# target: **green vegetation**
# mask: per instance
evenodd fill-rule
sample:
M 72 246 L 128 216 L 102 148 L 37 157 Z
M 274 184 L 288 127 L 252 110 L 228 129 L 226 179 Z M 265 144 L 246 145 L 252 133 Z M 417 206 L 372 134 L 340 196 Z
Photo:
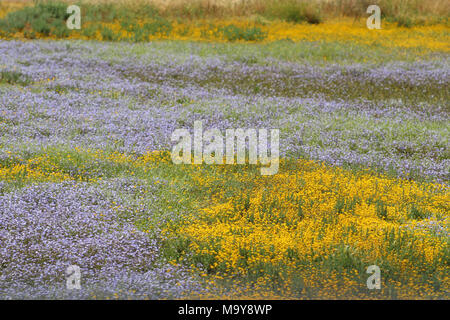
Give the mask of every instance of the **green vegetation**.
M 266 38 L 267 34 L 257 27 L 247 28 L 241 28 L 231 24 L 227 26 L 219 28 L 216 32 L 221 35 L 225 39 L 229 41 L 243 40 L 248 41 L 260 41 Z
M 2 70 L 1 72 L 0 70 L 0 84 L 3 83 L 11 84 L 26 85 L 30 83 L 31 79 L 25 75 L 19 72 L 15 71 Z
M 25 7 L 19 10 L 8 13 L 4 19 L 0 19 L 0 30 L 8 34 L 23 31 L 30 38 L 34 38 L 35 33 L 39 33 L 46 36 L 53 35 L 60 37 L 66 37 L 69 31 L 65 24 L 65 20 L 70 16 L 66 12 L 67 6 L 65 3 L 59 2 L 38 2 L 33 6 Z
M 283 1 L 261 0 L 248 4 L 244 2 L 229 6 L 212 5 L 208 2 L 202 1 L 195 1 L 188 4 L 170 4 L 163 8 L 150 3 L 132 1 L 121 3 L 98 3 L 82 2 L 76 3 L 82 8 L 82 22 L 90 26 L 82 33 L 87 36 L 92 36 L 98 29 L 105 40 L 120 40 L 120 35 L 100 26 L 95 27 L 91 24 L 120 22 L 124 30 L 134 33 L 132 40 L 137 41 L 142 41 L 155 34 L 168 35 L 172 30 L 172 21 L 190 19 L 231 18 L 257 16 L 256 20 L 262 22 L 266 20 L 281 20 L 294 23 L 303 23 L 318 24 L 327 19 L 341 16 L 354 17 L 355 20 L 366 16 L 366 10 L 369 4 L 376 4 L 380 6 L 383 19 L 403 27 L 411 27 L 417 25 L 440 23 L 448 23 L 450 5 L 432 0 L 425 1 L 413 0 L 388 0 L 366 1 L 343 0 L 327 2 L 311 2 L 300 0 L 287 0 Z M 67 3 L 52 0 L 34 1 L 34 6 L 27 6 L 16 11 L 10 12 L 0 21 L 0 32 L 7 35 L 17 32 L 23 32 L 25 37 L 33 39 L 38 34 L 45 36 L 67 37 L 71 31 L 66 28 L 65 22 L 69 15 L 66 13 Z M 215 31 L 223 35 L 223 39 L 233 41 L 238 40 L 257 41 L 265 38 L 265 33 L 255 27 L 244 29 L 231 25 Z M 136 26 L 138 21 L 145 21 L 144 28 Z

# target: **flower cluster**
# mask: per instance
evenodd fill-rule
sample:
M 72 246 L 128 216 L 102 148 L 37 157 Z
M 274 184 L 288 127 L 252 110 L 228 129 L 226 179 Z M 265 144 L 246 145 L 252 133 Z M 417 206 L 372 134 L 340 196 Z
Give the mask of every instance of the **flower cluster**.
M 284 161 L 280 169 L 281 173 L 272 177 L 259 177 L 253 173 L 244 174 L 221 167 L 219 174 L 204 168 L 196 168 L 189 171 L 195 184 L 210 198 L 209 205 L 179 224 L 173 225 L 163 231 L 167 241 L 177 248 L 183 248 L 186 254 L 174 256 L 175 261 L 184 260 L 199 263 L 219 279 L 224 278 L 249 278 L 262 287 L 278 286 L 276 292 L 285 297 L 303 297 L 306 289 L 313 297 L 330 298 L 372 297 L 362 281 L 368 265 L 380 265 L 384 273 L 382 296 L 393 297 L 390 291 L 394 287 L 398 297 L 409 298 L 444 297 L 450 283 L 445 264 L 448 247 L 450 192 L 445 185 L 423 184 L 360 172 L 356 174 L 341 169 L 331 168 L 309 160 L 296 162 Z M 217 189 L 216 185 L 226 185 L 225 179 L 240 185 L 239 189 L 233 191 L 227 188 Z M 238 295 L 244 295 L 252 291 L 245 287 Z
M 0 41 L 0 298 L 126 298 L 237 297 L 258 298 L 448 298 L 449 174 L 449 92 L 450 72 L 445 31 L 441 26 L 363 32 L 357 27 L 276 24 L 261 28 L 269 40 L 291 38 L 300 42 L 283 41 L 249 45 L 216 42 L 158 41 L 148 43 L 75 41 Z M 183 127 L 192 131 L 195 120 L 202 121 L 203 130 L 237 128 L 280 129 L 280 166 L 276 176 L 263 177 L 255 165 L 176 165 L 171 162 L 172 132 Z M 223 23 L 208 28 L 201 24 L 183 34 L 194 39 L 214 38 L 225 32 L 242 32 Z M 382 290 L 368 292 L 366 266 L 376 264 L 382 269 Z M 81 267 L 81 290 L 66 289 L 66 270 L 71 264 Z M 177 38 L 182 26 L 176 24 L 164 37 Z M 393 40 L 382 49 L 374 42 Z M 422 48 L 426 51 L 419 61 L 415 56 Z M 251 26 L 234 22 L 242 30 Z
M 97 185 L 70 182 L 35 185 L 0 197 L 0 298 L 121 298 L 131 297 L 138 298 L 176 297 L 200 289 L 191 275 L 178 266 L 156 264 L 160 251 L 156 238 L 152 238 L 146 233 L 138 230 L 133 223 L 139 216 L 135 211 L 131 218 L 127 210 L 132 210 L 123 199 L 125 194 L 138 194 L 142 188 L 141 182 L 132 179 L 124 180 L 119 179 Z M 81 290 L 67 290 L 66 285 L 66 269 L 71 265 L 78 265 L 81 270 Z M 145 215 L 151 214 L 147 207 Z
M 114 49 L 121 58 L 108 58 L 106 52 L 112 49 L 112 45 L 95 43 L 1 42 L 0 47 L 0 64 L 24 75 L 31 81 L 29 86 L 0 87 L 0 129 L 3 154 L 0 158 L 10 157 L 4 151 L 22 151 L 25 144 L 31 153 L 38 146 L 66 145 L 144 154 L 149 151 L 171 148 L 170 136 L 175 129 L 182 127 L 192 128 L 194 120 L 202 120 L 206 128 L 256 127 L 281 129 L 280 153 L 290 157 L 304 157 L 324 161 L 334 165 L 367 166 L 405 177 L 430 179 L 442 182 L 448 180 L 448 132 L 444 128 L 449 119 L 447 108 L 448 101 L 449 69 L 446 60 L 420 63 L 392 62 L 368 70 L 366 65 L 301 65 L 291 62 L 270 60 L 270 66 L 218 57 L 212 58 L 182 53 L 163 56 L 165 48 L 155 44 L 137 45 L 124 44 Z M 146 55 L 134 56 L 134 51 L 145 50 Z

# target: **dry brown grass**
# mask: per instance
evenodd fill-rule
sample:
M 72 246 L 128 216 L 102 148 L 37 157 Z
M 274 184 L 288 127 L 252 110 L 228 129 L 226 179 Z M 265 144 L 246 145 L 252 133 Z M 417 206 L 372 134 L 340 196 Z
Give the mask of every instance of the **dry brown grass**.
M 302 8 L 310 12 L 315 12 L 325 19 L 343 16 L 359 18 L 367 16 L 366 11 L 367 7 L 372 4 L 379 5 L 384 17 L 391 17 L 393 21 L 411 19 L 415 21 L 448 18 L 450 13 L 450 1 L 434 0 L 57 0 L 72 3 L 80 2 L 98 4 L 105 3 L 123 5 L 128 7 L 149 4 L 158 8 L 163 15 L 177 17 L 219 17 L 259 15 L 279 18 L 289 10 L 298 10 Z M 18 2 L 27 3 L 32 3 L 37 0 L 2 0 L 2 3 Z

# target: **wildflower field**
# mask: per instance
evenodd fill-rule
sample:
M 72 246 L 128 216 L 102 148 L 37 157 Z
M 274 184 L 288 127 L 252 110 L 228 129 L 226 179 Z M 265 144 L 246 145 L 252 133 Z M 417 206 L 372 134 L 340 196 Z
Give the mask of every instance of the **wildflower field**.
M 309 14 L 302 22 L 279 18 L 230 16 L 182 18 L 161 15 L 152 7 L 146 18 L 116 14 L 108 19 L 91 14 L 80 30 L 61 29 L 66 5 L 61 3 L 26 13 L 34 4 L 11 3 L 0 5 L 0 299 L 217 299 L 449 299 L 450 155 L 450 28 L 444 19 L 410 25 L 396 17 L 382 22 L 382 30 L 367 30 L 365 21 L 347 17 L 314 20 Z M 251 128 L 280 129 L 280 163 L 278 173 L 264 177 L 258 165 L 173 164 L 171 135 L 177 128 L 191 129 L 198 119 L 206 129 Z M 81 269 L 81 290 L 66 289 L 66 268 L 75 264 Z M 367 288 L 368 266 L 375 265 L 381 269 L 381 290 Z M 32 12 L 46 12 L 48 19 L 41 21 Z M 57 22 L 46 28 L 49 20 Z

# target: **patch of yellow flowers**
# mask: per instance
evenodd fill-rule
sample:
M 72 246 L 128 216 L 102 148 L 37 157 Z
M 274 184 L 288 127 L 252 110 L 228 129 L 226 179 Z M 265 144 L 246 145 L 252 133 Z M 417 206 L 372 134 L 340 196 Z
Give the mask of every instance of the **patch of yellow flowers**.
M 258 170 L 247 165 L 182 165 L 181 169 L 170 162 L 169 152 L 154 152 L 139 156 L 93 150 L 74 149 L 75 152 L 41 154 L 27 159 L 12 156 L 0 166 L 0 180 L 8 182 L 21 181 L 25 183 L 86 179 L 95 182 L 104 165 L 115 165 L 125 170 L 122 175 L 151 174 L 153 170 L 165 168 L 169 171 L 180 170 L 182 177 L 172 176 L 173 191 L 192 199 L 197 209 L 179 223 L 168 223 L 160 235 L 166 243 L 185 243 L 179 256 L 173 258 L 172 263 L 190 262 L 195 270 L 200 262 L 210 293 L 202 298 L 447 298 L 450 282 L 448 266 L 449 258 L 449 229 L 450 195 L 449 186 L 435 183 L 424 183 L 389 177 L 364 170 L 355 172 L 307 160 L 281 160 L 279 173 L 273 176 L 260 176 Z M 382 290 L 367 290 L 365 269 L 371 264 L 381 268 Z
M 200 169 L 193 172 L 194 180 L 207 189 L 230 180 L 240 181 L 243 187 L 240 193 L 229 197 L 224 190 L 215 191 L 209 203 L 181 226 L 167 230 L 167 237 L 184 237 L 189 243 L 189 253 L 193 255 L 193 260 L 211 264 L 206 268 L 219 279 L 248 277 L 253 278 L 252 289 L 243 285 L 235 297 L 257 297 L 275 282 L 277 288 L 270 297 L 362 298 L 379 297 L 426 298 L 442 296 L 442 291 L 437 293 L 431 280 L 418 280 L 426 268 L 434 268 L 435 273 L 446 286 L 440 290 L 448 290 L 450 284 L 447 267 L 449 250 L 448 243 L 450 194 L 447 186 L 435 184 L 424 184 L 366 173 L 356 173 L 306 160 L 299 160 L 272 177 L 260 177 L 243 173 L 227 173 L 221 179 Z M 383 291 L 377 293 L 367 289 L 365 279 L 360 273 L 372 264 L 379 265 L 383 275 Z M 414 210 L 428 213 L 419 222 L 410 214 Z M 440 224 L 442 229 L 440 234 L 426 225 Z M 398 282 L 389 279 L 394 273 L 402 281 Z
M 0 180 L 7 182 L 18 182 L 22 183 L 39 182 L 58 182 L 71 179 L 70 175 L 57 168 L 54 163 L 52 163 L 47 155 L 41 155 L 25 160 L 18 158 L 11 159 L 11 163 L 3 165 L 0 165 Z
M 370 30 L 366 28 L 364 19 L 357 21 L 350 18 L 344 18 L 327 21 L 323 23 L 315 25 L 303 23 L 297 24 L 275 20 L 233 18 L 231 19 L 216 19 L 210 20 L 202 19 L 183 21 L 171 21 L 172 29 L 168 34 L 156 33 L 140 40 L 146 41 L 163 39 L 170 40 L 215 41 L 223 42 L 227 41 L 217 30 L 223 27 L 232 25 L 242 29 L 257 28 L 266 35 L 261 42 L 269 42 L 287 39 L 294 41 L 329 41 L 350 42 L 358 44 L 380 47 L 420 48 L 429 51 L 437 51 L 450 52 L 450 35 L 448 25 L 442 24 L 427 26 L 418 26 L 410 28 L 398 27 L 394 24 L 382 21 L 382 30 Z M 133 40 L 133 33 L 124 29 L 120 21 L 109 23 L 99 21 L 93 24 L 89 22 L 82 24 L 81 30 L 71 30 L 68 39 L 84 39 L 105 40 L 102 35 L 101 28 L 108 28 L 116 35 L 116 39 L 123 40 Z M 21 8 L 24 4 L 19 4 L 15 6 L 11 5 L 0 10 L 0 18 L 5 16 L 7 12 L 13 11 Z M 36 34 L 36 38 L 58 39 L 53 35 L 47 36 Z M 87 35 L 82 31 L 95 26 L 96 30 Z M 24 39 L 24 34 L 19 32 L 13 35 L 14 38 Z M 135 21 L 139 30 L 147 21 Z
M 388 23 L 384 24 L 382 30 L 370 30 L 361 24 L 348 19 L 343 19 L 339 21 L 332 21 L 316 25 L 306 24 L 295 24 L 287 22 L 277 21 L 261 23 L 237 19 L 232 20 L 218 20 L 210 21 L 204 20 L 179 23 L 175 21 L 172 25 L 173 29 L 170 34 L 166 35 L 157 34 L 149 36 L 148 40 L 157 40 L 161 39 L 174 40 L 209 41 L 223 42 L 227 41 L 214 31 L 220 28 L 233 25 L 242 29 L 258 28 L 267 35 L 262 42 L 270 42 L 288 39 L 296 42 L 301 41 L 338 41 L 372 46 L 387 47 L 420 48 L 432 51 L 450 52 L 450 37 L 449 28 L 444 25 L 420 26 L 409 28 L 400 28 Z M 104 24 L 125 40 L 132 35 L 122 29 L 119 23 Z M 70 38 L 80 39 L 89 39 L 81 33 L 73 33 Z M 101 33 L 97 32 L 93 37 L 97 40 L 103 40 Z

